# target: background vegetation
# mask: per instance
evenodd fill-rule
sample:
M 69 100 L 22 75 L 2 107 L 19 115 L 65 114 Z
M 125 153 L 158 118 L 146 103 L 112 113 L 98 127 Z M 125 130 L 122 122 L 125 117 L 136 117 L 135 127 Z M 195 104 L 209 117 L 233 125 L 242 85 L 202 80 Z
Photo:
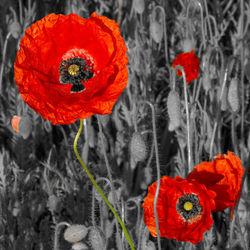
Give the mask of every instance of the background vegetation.
M 162 249 L 250 249 L 250 204 L 249 200 L 250 180 L 249 168 L 250 160 L 250 111 L 249 94 L 250 87 L 249 34 L 250 8 L 249 1 L 239 0 L 177 0 L 132 0 L 0 0 L 0 158 L 0 249 L 50 250 L 58 239 L 60 249 L 71 249 L 71 244 L 63 239 L 64 224 L 55 235 L 55 229 L 60 222 L 98 227 L 101 231 L 94 235 L 90 233 L 84 241 L 90 249 L 102 249 L 93 244 L 93 239 L 100 242 L 107 242 L 108 249 L 129 249 L 121 231 L 116 229 L 114 218 L 104 203 L 96 193 L 73 152 L 73 142 L 79 126 L 79 120 L 74 124 L 62 126 L 53 126 L 50 122 L 43 119 L 23 102 L 14 81 L 14 62 L 19 43 L 24 34 L 25 29 L 37 20 L 52 12 L 64 14 L 75 13 L 85 18 L 89 17 L 93 11 L 117 21 L 127 46 L 129 78 L 128 85 L 116 104 L 111 115 L 100 117 L 104 135 L 104 147 L 101 140 L 96 115 L 84 121 L 84 132 L 79 139 L 78 148 L 85 163 L 111 201 L 110 188 L 103 150 L 107 153 L 110 168 L 119 200 L 116 204 L 135 244 L 140 249 L 157 249 L 157 240 L 151 236 L 144 225 L 141 206 L 149 185 L 157 179 L 156 159 L 160 158 L 160 174 L 174 177 L 178 175 L 185 178 L 188 171 L 200 162 L 210 160 L 218 154 L 232 151 L 239 156 L 245 169 L 241 198 L 236 209 L 233 222 L 230 221 L 230 210 L 214 214 L 214 225 L 204 236 L 204 240 L 196 246 L 188 243 L 161 238 Z M 186 111 L 182 76 L 174 78 L 175 72 L 171 68 L 174 57 L 183 52 L 184 41 L 188 38 L 193 41 L 195 52 L 201 61 L 199 79 L 187 84 L 188 116 Z M 32 124 L 28 138 L 24 138 L 12 129 L 11 120 L 14 115 L 29 118 Z M 131 142 L 135 132 L 139 135 L 137 151 L 131 151 Z M 174 101 L 168 100 L 169 93 L 174 87 L 179 96 Z M 158 155 L 154 153 L 153 132 L 157 133 Z M 188 132 L 190 136 L 190 165 L 188 169 Z M 151 102 L 157 114 L 153 117 L 150 107 L 145 101 Z M 143 154 L 139 162 L 135 152 Z M 156 121 L 156 129 L 153 128 L 152 119 Z

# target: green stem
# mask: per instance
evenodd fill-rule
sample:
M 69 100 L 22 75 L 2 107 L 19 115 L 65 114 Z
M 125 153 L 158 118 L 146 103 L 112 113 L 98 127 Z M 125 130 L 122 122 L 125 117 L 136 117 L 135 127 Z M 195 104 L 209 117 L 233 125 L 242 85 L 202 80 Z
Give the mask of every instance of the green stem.
M 93 177 L 84 163 L 79 154 L 77 150 L 77 142 L 81 133 L 83 125 L 83 121 L 84 120 L 80 119 L 80 126 L 77 134 L 74 141 L 74 151 L 80 163 L 86 172 L 91 181 L 106 203 L 113 213 L 119 222 L 124 232 L 130 246 L 132 250 L 135 250 L 131 239 L 125 226 L 121 219 L 112 206 L 109 202 L 107 198 L 99 187 L 95 181 Z

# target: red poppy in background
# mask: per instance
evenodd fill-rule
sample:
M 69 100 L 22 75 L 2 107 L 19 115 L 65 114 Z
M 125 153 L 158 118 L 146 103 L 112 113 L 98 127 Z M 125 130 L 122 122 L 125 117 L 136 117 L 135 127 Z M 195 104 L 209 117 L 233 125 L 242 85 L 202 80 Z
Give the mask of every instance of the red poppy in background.
M 186 78 L 186 82 L 189 83 L 194 79 L 198 79 L 199 70 L 200 62 L 199 58 L 195 56 L 193 49 L 192 51 L 185 53 L 184 53 L 177 55 L 176 59 L 173 60 L 173 64 L 172 67 L 174 68 L 179 65 L 180 66 L 182 66 L 184 70 Z M 182 76 L 182 73 L 180 69 L 177 69 L 177 74 L 178 76 Z
M 203 234 L 205 231 L 210 229 L 213 222 L 211 215 L 211 210 L 213 210 L 215 205 L 213 199 L 215 195 L 213 191 L 208 191 L 205 186 L 194 181 L 188 181 L 180 177 L 172 178 L 167 176 L 161 177 L 161 182 L 157 205 L 157 213 L 159 224 L 160 236 L 181 241 L 188 241 L 194 244 L 196 244 L 203 239 Z M 154 197 L 156 192 L 157 182 L 154 182 L 148 189 L 148 194 L 143 204 L 144 212 L 144 221 L 148 228 L 152 236 L 157 237 L 153 205 L 154 201 Z
M 120 34 L 118 23 L 95 13 L 93 13 L 89 19 L 82 18 L 75 14 L 65 15 L 59 15 L 51 14 L 38 21 L 26 30 L 25 34 L 20 43 L 20 49 L 17 54 L 15 65 L 15 80 L 24 101 L 44 118 L 49 120 L 54 124 L 69 124 L 74 122 L 79 118 L 84 119 L 96 114 L 110 114 L 115 103 L 127 84 L 128 77 L 127 66 L 128 59 L 126 55 L 127 48 Z
M 188 174 L 187 180 L 194 180 L 200 183 L 205 185 L 207 189 L 214 191 L 216 193 L 215 202 L 216 208 L 212 211 L 221 211 L 229 207 L 232 207 L 231 214 L 231 219 L 233 219 L 233 212 L 234 208 L 240 197 L 241 193 L 241 188 L 242 180 L 244 169 L 241 165 L 241 160 L 232 152 L 228 151 L 228 155 L 219 155 L 211 162 L 203 162 L 196 166 L 192 172 Z

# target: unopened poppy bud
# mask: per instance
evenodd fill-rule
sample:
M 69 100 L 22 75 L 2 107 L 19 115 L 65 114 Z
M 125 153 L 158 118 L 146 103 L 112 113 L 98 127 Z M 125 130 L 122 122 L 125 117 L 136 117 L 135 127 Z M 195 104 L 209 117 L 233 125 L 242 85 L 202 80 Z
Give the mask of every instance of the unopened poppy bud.
M 19 132 L 19 130 L 18 126 L 21 119 L 21 117 L 19 116 L 13 116 L 11 121 L 12 127 L 16 132 Z
M 233 78 L 230 83 L 228 91 L 228 102 L 233 112 L 237 112 L 239 110 L 240 106 L 239 98 L 239 94 L 238 90 L 239 86 L 236 78 Z
M 119 189 L 115 190 L 116 196 L 119 202 L 121 195 L 122 188 L 121 190 L 121 188 L 117 188 Z M 114 204 L 113 195 L 111 191 L 110 191 L 108 195 L 108 201 L 112 204 Z
M 202 81 L 202 85 L 205 91 L 208 92 L 211 88 L 211 80 L 209 75 L 207 71 L 209 70 L 206 70 L 203 77 Z
M 147 156 L 147 147 L 145 142 L 142 136 L 139 132 L 134 132 L 132 136 L 132 138 L 130 144 L 130 152 L 131 156 L 136 163 L 145 160 Z
M 183 48 L 183 52 L 186 53 L 191 51 L 195 49 L 195 44 L 193 40 L 189 39 L 184 39 L 182 43 Z
M 228 103 L 227 98 L 228 94 L 228 90 L 227 86 L 224 86 L 224 90 L 222 94 L 221 105 L 221 109 L 222 111 L 226 111 L 228 107 Z M 219 100 L 221 93 L 222 88 L 220 88 L 218 92 L 217 90 L 217 100 Z
M 135 11 L 139 14 L 142 14 L 144 10 L 145 6 L 145 5 L 144 1 L 146 0 L 134 0 L 134 7 Z
M 47 207 L 48 207 L 50 211 L 56 211 L 59 203 L 59 198 L 55 195 L 50 195 L 47 202 Z
M 153 242 L 152 241 L 148 241 L 146 248 L 146 250 L 156 250 L 156 248 Z
M 15 21 L 14 22 L 10 24 L 8 28 L 9 30 L 9 31 L 13 37 L 13 38 L 18 39 L 18 38 L 20 35 L 21 31 L 21 27 L 19 23 Z
M 32 124 L 31 119 L 27 116 L 23 117 L 22 117 L 20 121 L 18 126 L 19 130 L 20 133 L 23 138 L 26 139 L 30 136 L 32 129 Z
M 89 250 L 90 249 L 85 243 L 79 242 L 72 245 L 72 250 Z
M 72 225 L 65 230 L 64 235 L 64 239 L 69 242 L 71 243 L 75 243 L 80 241 L 84 238 L 85 238 L 88 232 L 88 228 L 86 226 L 82 225 Z
M 102 230 L 98 227 L 90 227 L 88 235 L 89 242 L 93 250 L 95 250 L 106 249 L 106 245 L 107 241 L 105 236 Z
M 178 128 L 180 126 L 181 122 L 181 117 L 180 102 L 180 98 L 178 92 L 174 91 L 176 90 L 171 90 L 168 96 L 167 103 L 168 116 L 169 116 L 171 127 L 172 125 L 172 130 L 174 130 Z
M 163 28 L 162 26 L 158 21 L 154 20 L 150 23 L 150 32 L 153 39 L 156 43 L 160 43 L 162 41 L 163 35 Z

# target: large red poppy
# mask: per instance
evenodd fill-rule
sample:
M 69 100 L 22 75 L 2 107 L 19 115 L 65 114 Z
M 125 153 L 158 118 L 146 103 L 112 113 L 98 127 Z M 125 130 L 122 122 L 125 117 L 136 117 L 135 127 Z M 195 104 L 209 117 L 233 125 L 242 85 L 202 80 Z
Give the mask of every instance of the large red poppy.
M 183 67 L 185 74 L 186 78 L 186 82 L 189 83 L 194 79 L 198 79 L 199 70 L 200 62 L 199 58 L 195 55 L 193 50 L 191 51 L 186 53 L 182 53 L 178 55 L 177 55 L 176 59 L 173 60 L 173 64 L 172 67 L 174 68 L 179 65 Z M 180 69 L 177 69 L 177 74 L 178 76 L 182 76 L 182 73 Z
M 161 184 L 157 204 L 157 214 L 159 222 L 160 236 L 181 241 L 188 241 L 194 244 L 196 244 L 203 239 L 203 233 L 210 228 L 213 223 L 213 220 L 211 216 L 211 212 L 214 208 L 214 201 L 213 199 L 215 195 L 213 191 L 208 191 L 205 186 L 194 181 L 188 181 L 180 177 L 172 178 L 167 176 L 161 177 Z M 152 236 L 157 237 L 153 205 L 154 201 L 154 197 L 156 192 L 157 182 L 154 182 L 148 189 L 148 194 L 143 204 L 144 212 L 144 221 L 148 228 Z
M 212 211 L 221 211 L 229 207 L 232 207 L 231 214 L 231 218 L 233 218 L 233 210 L 236 204 L 240 197 L 241 193 L 241 188 L 242 180 L 244 169 L 241 165 L 241 160 L 232 152 L 228 151 L 228 155 L 219 155 L 211 162 L 203 162 L 196 166 L 192 172 L 188 174 L 187 180 L 195 180 L 200 183 L 205 185 L 207 189 L 214 191 L 216 193 L 215 202 L 216 208 Z
M 127 48 L 120 34 L 118 23 L 95 13 L 93 13 L 89 19 L 82 18 L 75 14 L 65 15 L 59 15 L 51 14 L 38 21 L 26 30 L 25 34 L 20 43 L 20 49 L 17 54 L 15 65 L 15 80 L 24 101 L 44 118 L 49 120 L 54 124 L 69 124 L 74 122 L 79 118 L 85 119 L 95 114 L 110 114 L 116 101 L 126 86 L 128 78 L 127 65 L 128 59 L 126 55 Z

